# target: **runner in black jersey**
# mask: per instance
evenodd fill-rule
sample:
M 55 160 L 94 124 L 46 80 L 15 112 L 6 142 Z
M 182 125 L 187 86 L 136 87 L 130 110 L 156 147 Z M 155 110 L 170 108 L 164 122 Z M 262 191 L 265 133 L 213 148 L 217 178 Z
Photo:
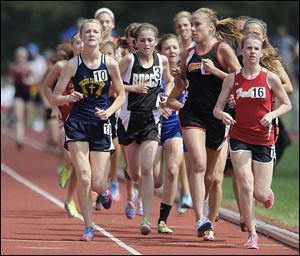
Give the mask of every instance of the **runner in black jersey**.
M 75 102 L 65 123 L 66 143 L 66 147 L 70 152 L 72 160 L 78 179 L 78 200 L 85 223 L 86 229 L 80 240 L 85 241 L 91 241 L 93 237 L 92 208 L 91 189 L 101 195 L 101 200 L 103 207 L 110 208 L 112 201 L 111 195 L 107 189 L 108 167 L 109 165 L 110 153 L 113 148 L 111 136 L 111 126 L 108 119 L 125 101 L 124 90 L 117 62 L 112 58 L 103 54 L 99 50 L 99 43 L 101 39 L 101 26 L 98 20 L 92 19 L 88 19 L 83 22 L 80 29 L 80 36 L 84 44 L 83 50 L 81 54 L 71 59 L 64 68 L 58 81 L 53 94 L 53 103 L 57 105 L 63 105 L 67 103 Z M 108 108 L 108 92 L 111 85 L 117 96 L 113 104 Z M 62 95 L 66 87 L 71 79 L 74 85 L 74 91 L 69 95 Z
M 122 106 L 118 124 L 118 135 L 120 140 L 120 144 L 124 145 L 130 177 L 135 181 L 139 180 L 141 171 L 142 177 L 142 187 L 143 219 L 140 230 L 143 235 L 148 235 L 151 231 L 151 225 L 148 219 L 151 213 L 153 193 L 154 192 L 153 171 L 153 163 L 157 148 L 159 139 L 159 134 L 158 123 L 160 114 L 158 106 L 159 102 L 159 94 L 161 86 L 161 79 L 164 79 L 167 90 L 171 91 L 172 81 L 169 70 L 169 64 L 166 57 L 154 52 L 157 41 L 158 32 L 156 27 L 151 24 L 143 23 L 136 29 L 136 43 L 138 51 L 127 55 L 121 60 L 119 64 L 127 95 L 125 104 Z
M 231 72 L 240 68 L 239 62 L 230 46 L 217 38 L 226 38 L 224 33 L 232 35 L 231 30 L 237 29 L 231 24 L 231 20 L 218 20 L 214 11 L 207 8 L 202 8 L 193 12 L 191 21 L 193 41 L 196 41 L 196 46 L 188 49 L 183 53 L 181 64 L 181 75 L 176 77 L 176 85 L 168 99 L 168 106 L 172 107 L 177 98 L 186 87 L 188 80 L 188 95 L 185 104 L 179 113 L 183 138 L 190 155 L 191 173 L 189 181 L 195 211 L 196 225 L 196 232 L 199 237 L 204 236 L 204 240 L 215 240 L 212 224 L 214 221 L 221 203 L 222 193 L 222 181 L 227 152 L 226 132 L 226 128 L 221 121 L 216 119 L 213 115 L 213 109 L 220 93 L 222 85 L 222 80 L 226 77 L 228 72 Z M 204 198 L 208 196 L 205 192 L 210 190 L 212 186 L 216 187 L 215 193 L 211 194 L 213 205 L 211 205 L 208 220 L 204 215 L 203 210 Z

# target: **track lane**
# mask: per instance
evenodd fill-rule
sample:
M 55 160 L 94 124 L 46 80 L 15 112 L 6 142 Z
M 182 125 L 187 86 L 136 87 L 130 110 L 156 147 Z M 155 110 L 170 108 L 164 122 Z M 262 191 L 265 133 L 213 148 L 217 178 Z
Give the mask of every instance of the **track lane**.
M 78 219 L 69 219 L 63 210 L 48 200 L 42 197 L 2 172 L 1 173 L 1 195 L 2 223 L 6 223 L 1 228 L 2 238 L 1 253 L 6 254 L 17 254 L 21 251 L 25 254 L 48 254 L 132 254 L 97 231 L 94 242 L 90 243 L 84 243 L 77 241 L 83 230 L 83 222 Z M 260 235 L 260 250 L 246 250 L 241 247 L 246 239 L 246 233 L 240 232 L 238 226 L 221 221 L 216 225 L 217 241 L 213 242 L 205 242 L 195 236 L 194 223 L 194 215 L 192 209 L 182 216 L 178 214 L 173 206 L 168 223 L 174 230 L 174 234 L 168 236 L 157 233 L 155 226 L 158 216 L 160 200 L 155 197 L 151 219 L 153 230 L 151 236 L 141 236 L 138 228 L 142 218 L 138 216 L 132 220 L 128 220 L 124 214 L 125 200 L 124 202 L 125 188 L 121 183 L 122 200 L 114 204 L 112 209 L 94 213 L 94 222 L 119 239 L 139 253 L 144 254 L 250 254 L 292 254 L 298 254 L 298 251 L 281 245 Z M 58 158 L 34 147 L 25 146 L 24 151 L 18 153 L 15 148 L 14 139 L 3 134 L 1 148 L 4 163 L 32 182 L 63 202 L 66 190 L 58 188 L 56 170 L 58 163 Z M 43 134 L 27 134 L 34 139 L 43 142 Z

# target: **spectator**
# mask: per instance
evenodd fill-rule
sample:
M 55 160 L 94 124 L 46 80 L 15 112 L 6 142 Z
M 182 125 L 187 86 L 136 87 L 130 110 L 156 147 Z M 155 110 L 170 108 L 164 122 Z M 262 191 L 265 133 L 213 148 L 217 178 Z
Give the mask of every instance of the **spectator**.
M 44 57 L 39 52 L 40 50 L 37 44 L 32 42 L 33 43 L 28 44 L 27 48 L 29 55 L 28 69 L 30 70 L 27 82 L 30 87 L 29 91 L 30 93 L 31 106 L 32 110 L 31 112 L 32 116 L 29 118 L 33 119 L 32 128 L 36 131 L 42 131 L 44 128 L 44 122 L 43 120 L 44 110 L 39 92 L 40 84 L 46 73 L 48 69 L 47 63 Z
M 279 25 L 276 30 L 276 34 L 274 35 L 270 38 L 270 42 L 273 47 L 278 49 L 278 54 L 282 57 L 282 61 L 285 68 L 290 76 L 293 75 L 293 70 L 292 55 L 296 41 L 294 37 L 288 34 L 285 26 L 281 25 Z

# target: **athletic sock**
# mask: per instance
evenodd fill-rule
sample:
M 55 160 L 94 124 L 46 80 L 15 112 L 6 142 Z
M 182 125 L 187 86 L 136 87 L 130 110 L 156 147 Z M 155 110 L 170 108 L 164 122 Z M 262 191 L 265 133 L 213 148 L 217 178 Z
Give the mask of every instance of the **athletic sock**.
M 166 205 L 168 204 L 161 203 L 160 208 L 160 216 L 158 222 L 159 225 L 160 221 L 164 221 L 166 224 L 167 220 L 168 216 L 169 216 L 170 211 L 172 207 L 171 205 Z

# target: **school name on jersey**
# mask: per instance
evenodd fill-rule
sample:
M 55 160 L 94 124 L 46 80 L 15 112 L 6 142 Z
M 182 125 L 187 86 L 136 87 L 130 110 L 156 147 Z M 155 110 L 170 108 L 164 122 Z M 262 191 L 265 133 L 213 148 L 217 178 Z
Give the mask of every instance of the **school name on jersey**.
M 239 99 L 240 97 L 243 98 L 265 98 L 266 96 L 266 92 L 265 87 L 252 87 L 247 91 L 243 91 L 243 89 L 241 88 L 237 89 L 236 92 L 236 98 Z
M 133 85 L 145 83 L 151 88 L 153 87 L 157 87 L 159 85 L 161 78 L 161 70 L 160 66 L 154 66 L 153 69 L 153 73 L 147 74 L 149 73 L 143 74 L 139 74 L 133 73 L 132 76 L 132 83 Z
M 203 64 L 203 62 L 193 62 L 195 63 L 190 63 L 188 66 L 188 71 L 191 72 L 195 70 L 200 70 L 202 75 L 209 75 L 210 73 L 204 69 Z
M 94 95 L 96 98 L 100 97 L 100 96 L 105 85 L 105 83 L 104 81 L 98 82 L 95 81 L 94 78 L 85 78 L 79 82 L 80 87 L 81 87 L 82 92 L 86 98 L 87 97 L 90 95 Z
M 190 63 L 188 66 L 188 71 L 191 72 L 194 70 L 201 69 L 203 67 L 203 63 L 201 62 L 193 62 L 195 63 Z

